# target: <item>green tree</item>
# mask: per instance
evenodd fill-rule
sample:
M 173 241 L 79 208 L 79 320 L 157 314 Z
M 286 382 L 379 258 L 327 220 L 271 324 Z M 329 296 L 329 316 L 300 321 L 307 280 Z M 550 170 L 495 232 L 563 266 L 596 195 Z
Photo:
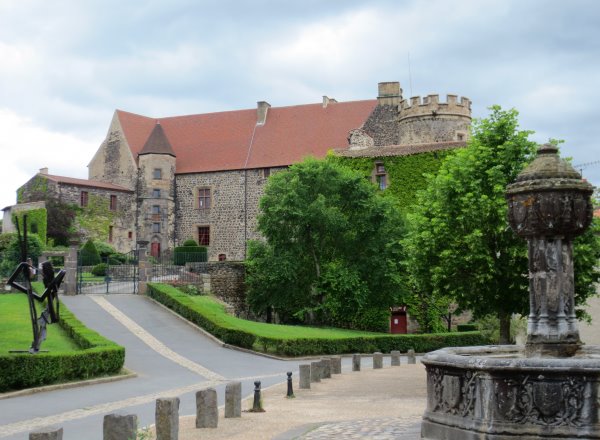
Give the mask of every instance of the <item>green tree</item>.
M 536 148 L 536 144 L 528 139 L 531 132 L 518 129 L 517 110 L 505 111 L 494 105 L 488 118 L 475 121 L 472 128 L 472 136 L 466 148 L 457 151 L 446 159 L 436 176 L 430 176 L 427 189 L 419 193 L 414 212 L 409 215 L 409 233 L 403 243 L 406 251 L 406 266 L 410 273 L 410 284 L 416 293 L 412 307 L 423 309 L 453 300 L 462 308 L 471 310 L 477 318 L 494 313 L 500 321 L 500 341 L 507 344 L 510 333 L 510 318 L 512 313 L 526 314 L 528 309 L 527 249 L 525 240 L 518 238 L 506 223 L 507 207 L 504 195 L 507 184 L 512 183 L 520 171 L 529 163 Z M 588 288 L 576 291 L 576 302 L 582 305 L 591 291 L 590 281 L 599 279 L 594 265 L 598 260 L 598 239 L 591 233 L 586 235 L 588 249 L 579 248 L 590 258 L 580 258 L 576 284 L 586 283 Z M 430 321 L 437 311 L 427 310 Z
M 339 326 L 378 330 L 387 329 L 390 306 L 396 304 L 403 290 L 398 265 L 399 239 L 403 230 L 403 223 L 394 203 L 380 196 L 374 186 L 358 173 L 331 162 L 308 159 L 270 177 L 260 204 L 261 212 L 258 219 L 258 228 L 267 242 L 249 242 L 247 269 L 248 303 L 256 313 L 268 313 L 272 308 L 287 322 L 295 320 Z
M 1 254 L 0 273 L 4 276 L 10 275 L 22 261 L 21 245 L 16 233 L 1 234 L 0 244 Z M 26 248 L 27 258 L 32 258 L 34 265 L 37 265 L 38 259 L 44 248 L 42 243 L 36 234 L 28 234 L 27 239 L 27 244 Z

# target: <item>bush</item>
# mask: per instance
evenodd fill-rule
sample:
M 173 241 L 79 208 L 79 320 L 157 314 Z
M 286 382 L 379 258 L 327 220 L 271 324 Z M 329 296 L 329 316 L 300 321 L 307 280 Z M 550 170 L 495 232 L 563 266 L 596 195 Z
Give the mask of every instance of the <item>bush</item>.
M 99 263 L 92 268 L 91 273 L 96 276 L 106 276 L 107 274 L 108 269 L 108 265 L 105 263 Z
M 61 318 L 59 324 L 81 349 L 81 351 L 65 353 L 40 353 L 35 355 L 25 354 L 0 354 L 0 392 L 45 385 L 58 382 L 86 379 L 99 376 L 116 374 L 122 369 L 125 358 L 125 349 L 84 326 L 65 306 L 61 303 Z
M 116 253 L 116 252 L 115 248 L 111 245 L 107 243 L 100 241 L 95 241 L 94 245 L 100 256 L 101 260 L 104 260 L 111 255 Z
M 197 247 L 198 245 L 198 244 L 195 240 L 191 239 L 187 239 L 189 240 L 185 240 L 183 244 L 183 247 Z
M 457 331 L 459 332 L 476 331 L 479 329 L 478 328 L 477 324 L 471 323 L 467 323 L 469 324 L 458 324 L 457 327 Z
M 7 276 L 13 272 L 21 261 L 21 249 L 17 234 L 3 234 L 2 246 L 6 246 L 1 256 L 0 271 L 2 275 Z M 37 265 L 38 259 L 42 252 L 43 246 L 36 234 L 28 234 L 27 241 L 27 256 L 33 260 L 34 265 Z
M 101 258 L 99 253 L 93 241 L 94 240 L 89 239 L 80 250 L 80 257 L 81 265 L 86 266 L 94 266 L 101 263 Z
M 371 353 L 376 351 L 387 352 L 394 350 L 406 351 L 411 348 L 422 353 L 450 346 L 462 346 L 485 345 L 490 342 L 479 332 L 474 332 L 407 335 L 377 334 L 365 336 L 334 338 L 284 338 L 260 336 L 248 330 L 237 328 L 223 319 L 217 314 L 206 312 L 188 296 L 172 286 L 162 284 L 148 283 L 148 296 L 163 304 L 183 317 L 201 327 L 226 343 L 242 347 L 289 356 L 352 353 L 356 352 Z M 224 310 L 221 316 L 225 316 Z
M 207 248 L 203 246 L 181 246 L 174 248 L 174 265 L 183 265 L 188 262 L 207 262 Z

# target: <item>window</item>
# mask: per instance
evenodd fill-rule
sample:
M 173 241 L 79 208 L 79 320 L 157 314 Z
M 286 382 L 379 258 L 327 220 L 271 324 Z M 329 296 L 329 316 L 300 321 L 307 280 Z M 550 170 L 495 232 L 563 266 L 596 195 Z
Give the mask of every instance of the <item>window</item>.
M 209 246 L 210 242 L 210 227 L 208 226 L 202 226 L 198 227 L 198 242 L 200 246 Z
M 129 231 L 128 234 L 128 238 L 131 239 L 133 238 L 133 234 L 132 231 Z
M 222 253 L 218 255 L 218 261 L 226 261 L 226 254 Z
M 151 212 L 153 222 L 154 221 L 160 221 L 161 207 L 158 205 L 152 205 Z
M 210 189 L 208 188 L 202 188 L 198 189 L 198 209 L 207 209 L 211 207 L 211 198 Z
M 161 224 L 157 222 L 153 223 L 152 224 L 152 232 L 155 233 L 160 233 L 161 231 Z
M 152 192 L 152 197 L 155 198 L 160 198 L 161 196 L 161 190 L 159 189 L 153 189 Z
M 376 162 L 375 164 L 375 168 L 374 172 L 375 176 L 375 181 L 377 185 L 380 190 L 385 190 L 387 186 L 387 175 L 384 164 L 380 162 Z
M 81 191 L 80 198 L 80 206 L 84 207 L 88 205 L 88 192 L 86 191 Z
M 153 170 L 153 179 L 158 180 L 162 179 L 162 170 L 159 168 L 157 168 Z
M 117 209 L 117 196 L 115 195 L 110 195 L 110 210 L 112 211 L 116 211 Z
M 113 242 L 113 226 L 109 226 L 108 233 L 108 242 L 111 243 Z

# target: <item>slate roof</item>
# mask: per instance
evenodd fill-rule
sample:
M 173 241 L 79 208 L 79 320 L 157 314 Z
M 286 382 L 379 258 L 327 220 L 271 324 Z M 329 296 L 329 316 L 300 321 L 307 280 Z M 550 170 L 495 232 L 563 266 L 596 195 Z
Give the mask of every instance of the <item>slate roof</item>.
M 376 157 L 399 156 L 404 156 L 428 152 L 453 149 L 467 146 L 465 141 L 450 141 L 448 142 L 444 142 L 417 144 L 398 145 L 386 146 L 375 146 L 367 148 L 350 150 L 351 149 L 336 149 L 335 153 L 340 156 L 345 157 Z
M 150 154 L 165 154 L 175 156 L 175 154 L 168 139 L 165 134 L 160 123 L 157 122 L 154 127 L 151 133 L 139 154 L 139 155 Z
M 155 119 L 119 110 L 117 114 L 133 156 L 137 160 L 138 154 L 145 154 L 144 147 L 152 131 L 159 121 L 176 157 L 176 172 L 180 174 L 187 173 L 286 166 L 300 161 L 307 156 L 324 157 L 329 150 L 348 147 L 348 131 L 362 126 L 377 104 L 376 100 L 329 103 L 325 108 L 321 103 L 295 106 L 269 108 L 265 125 L 257 125 L 257 109 L 252 109 Z
M 93 188 L 104 189 L 115 191 L 128 192 L 133 192 L 127 188 L 109 183 L 93 180 L 73 178 L 69 177 L 53 175 L 45 174 L 38 174 L 39 176 L 44 177 L 54 182 L 72 185 L 77 186 Z

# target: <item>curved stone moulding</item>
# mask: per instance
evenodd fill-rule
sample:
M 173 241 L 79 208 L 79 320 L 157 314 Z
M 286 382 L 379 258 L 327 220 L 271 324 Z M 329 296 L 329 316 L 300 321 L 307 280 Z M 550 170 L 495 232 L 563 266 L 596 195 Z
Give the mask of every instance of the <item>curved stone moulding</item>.
M 598 407 L 600 376 L 600 347 L 583 348 L 575 357 L 550 359 L 525 357 L 523 346 L 487 346 L 481 347 L 447 348 L 426 355 L 422 361 L 427 370 L 428 401 L 422 424 L 422 439 L 465 440 L 487 439 L 494 440 L 554 438 L 585 439 L 600 439 L 600 429 Z

